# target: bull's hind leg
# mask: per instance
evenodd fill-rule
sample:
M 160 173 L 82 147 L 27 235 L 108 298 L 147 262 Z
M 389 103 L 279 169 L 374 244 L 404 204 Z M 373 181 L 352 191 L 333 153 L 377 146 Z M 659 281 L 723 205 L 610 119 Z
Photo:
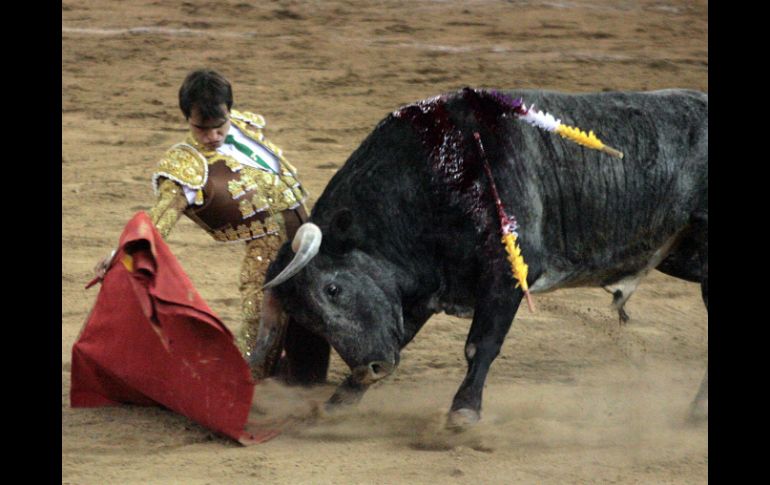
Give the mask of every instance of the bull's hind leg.
M 689 281 L 700 282 L 703 301 L 708 313 L 708 212 L 702 211 L 693 215 L 690 229 L 681 242 L 676 250 L 656 268 L 662 272 Z M 708 419 L 708 369 L 707 369 L 697 393 L 691 405 L 688 419 L 692 422 L 702 421 Z
M 512 291 L 508 285 L 504 286 L 497 281 L 498 285 L 490 284 L 481 287 L 470 330 L 465 344 L 465 355 L 468 367 L 466 376 L 454 397 L 447 425 L 451 427 L 460 427 L 477 422 L 480 418 L 483 387 L 491 364 L 498 354 L 511 325 L 524 293 L 518 288 Z
M 708 313 L 708 238 L 707 215 L 700 225 L 700 230 L 698 235 L 701 272 L 701 283 L 702 297 Z M 692 421 L 700 421 L 708 419 L 708 370 L 707 368 L 698 392 L 691 406 L 689 419 Z
M 708 420 L 708 368 L 706 371 L 697 394 L 691 405 L 688 420 L 693 423 L 696 423 Z
M 623 279 L 615 284 L 604 286 L 604 289 L 613 295 L 612 305 L 616 310 L 618 312 L 620 324 L 627 323 L 630 319 L 624 308 L 624 306 L 638 286 L 642 276 L 638 274 Z

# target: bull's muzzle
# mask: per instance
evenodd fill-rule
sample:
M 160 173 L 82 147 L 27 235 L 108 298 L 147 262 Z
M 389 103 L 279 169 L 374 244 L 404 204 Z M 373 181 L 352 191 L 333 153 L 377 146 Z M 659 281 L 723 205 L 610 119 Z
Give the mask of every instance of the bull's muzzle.
M 295 253 L 295 255 L 291 262 L 272 280 L 264 285 L 264 289 L 272 288 L 286 281 L 296 274 L 308 264 L 318 252 L 322 241 L 322 233 L 320 228 L 316 225 L 307 221 L 299 227 L 292 242 L 292 248 Z
M 360 366 L 352 369 L 351 377 L 353 381 L 361 385 L 369 385 L 386 377 L 392 373 L 396 368 L 395 364 L 384 361 L 374 361 L 376 362 L 371 362 L 367 365 Z

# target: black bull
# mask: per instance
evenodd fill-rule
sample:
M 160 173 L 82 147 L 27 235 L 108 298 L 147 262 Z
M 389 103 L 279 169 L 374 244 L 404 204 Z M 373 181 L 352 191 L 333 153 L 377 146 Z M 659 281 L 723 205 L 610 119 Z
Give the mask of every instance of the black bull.
M 473 422 L 480 417 L 482 391 L 489 368 L 499 352 L 524 294 L 513 279 L 501 240 L 500 223 L 481 154 L 473 134 L 478 132 L 505 211 L 516 218 L 522 253 L 529 268 L 528 282 L 533 293 L 578 286 L 600 286 L 611 291 L 622 320 L 625 315 L 622 307 L 641 277 L 653 269 L 701 284 L 703 299 L 708 309 L 708 94 L 686 90 L 569 94 L 532 90 L 498 92 L 467 89 L 405 106 L 380 122 L 331 180 L 313 208 L 310 221 L 319 227 L 323 238 L 317 254 L 289 279 L 279 275 L 300 248 L 285 243 L 265 278 L 272 281 L 266 295 L 257 366 L 277 372 L 267 355 L 285 333 L 285 356 L 282 368 L 292 382 L 309 383 L 326 379 L 331 344 L 352 371 L 329 402 L 356 402 L 371 383 L 389 374 L 398 366 L 400 350 L 409 343 L 431 315 L 440 312 L 473 317 L 465 348 L 468 371 L 452 402 L 451 422 Z M 560 117 L 565 124 L 595 131 L 601 140 L 625 153 L 621 159 L 584 147 L 518 120 L 511 111 L 513 97 Z M 707 373 L 691 409 L 694 416 L 707 415 Z M 281 310 L 290 318 L 277 318 Z

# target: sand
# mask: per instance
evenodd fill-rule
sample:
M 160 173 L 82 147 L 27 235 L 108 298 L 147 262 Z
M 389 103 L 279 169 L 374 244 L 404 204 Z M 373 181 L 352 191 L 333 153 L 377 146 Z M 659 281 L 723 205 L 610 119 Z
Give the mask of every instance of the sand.
M 69 408 L 71 348 L 99 290 L 83 290 L 94 264 L 113 247 L 130 215 L 153 204 L 150 175 L 162 151 L 183 137 L 186 129 L 176 101 L 178 86 L 190 68 L 217 67 L 233 82 L 237 106 L 264 114 L 269 138 L 284 149 L 311 193 L 311 206 L 337 169 L 381 118 L 401 105 L 461 87 L 540 88 L 576 92 L 680 87 L 708 91 L 707 2 L 582 0 L 554 1 L 265 1 L 221 0 L 216 2 L 64 0 L 62 11 L 62 482 L 70 484 L 135 483 L 181 484 L 302 483 L 327 484 L 706 483 L 708 474 L 708 425 L 686 426 L 683 419 L 708 362 L 708 321 L 698 285 L 652 272 L 626 306 L 632 321 L 621 327 L 607 292 L 592 288 L 565 290 L 537 296 L 537 314 L 522 307 L 486 383 L 482 423 L 463 434 L 442 429 L 450 401 L 466 370 L 462 350 L 470 321 L 436 314 L 404 352 L 397 373 L 374 387 L 357 407 L 334 417 L 314 412 L 345 374 L 345 366 L 334 356 L 328 385 L 312 389 L 287 388 L 271 381 L 255 389 L 255 412 L 300 418 L 280 436 L 262 445 L 243 447 L 167 410 L 134 406 L 91 409 Z M 234 332 L 240 326 L 237 276 L 243 248 L 216 243 L 185 218 L 170 235 L 170 245 L 203 297 Z

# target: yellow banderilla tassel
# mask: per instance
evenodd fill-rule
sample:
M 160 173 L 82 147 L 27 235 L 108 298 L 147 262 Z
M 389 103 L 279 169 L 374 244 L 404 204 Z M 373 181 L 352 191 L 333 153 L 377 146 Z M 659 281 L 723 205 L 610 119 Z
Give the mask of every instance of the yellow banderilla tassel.
M 516 237 L 512 232 L 503 236 L 502 241 L 508 254 L 508 259 L 511 264 L 513 277 L 517 280 L 524 291 L 528 291 L 528 285 L 526 280 L 528 272 L 528 265 L 524 261 L 520 248 L 516 243 Z
M 516 235 L 512 233 L 508 233 L 503 235 L 501 240 L 508 254 L 508 259 L 511 264 L 512 273 L 514 277 L 518 282 L 517 286 L 521 287 L 525 294 L 530 311 L 535 311 L 533 302 L 530 295 L 527 280 L 528 266 L 524 261 L 520 248 L 516 243 Z
M 514 278 L 519 282 L 517 286 L 521 287 L 527 300 L 528 306 L 531 312 L 534 312 L 534 305 L 530 295 L 527 282 L 528 266 L 524 261 L 520 248 L 516 243 L 517 235 L 511 230 L 516 227 L 515 218 L 512 222 L 506 214 L 497 190 L 491 170 L 478 132 L 474 132 L 474 137 L 478 146 L 483 162 L 483 167 L 489 180 L 497 209 L 502 235 L 501 242 L 506 250 Z
M 560 135 L 580 145 L 607 153 L 618 158 L 623 158 L 623 153 L 611 147 L 604 145 L 596 136 L 592 130 L 587 134 L 578 128 L 569 126 L 564 124 L 560 124 L 555 131 Z

